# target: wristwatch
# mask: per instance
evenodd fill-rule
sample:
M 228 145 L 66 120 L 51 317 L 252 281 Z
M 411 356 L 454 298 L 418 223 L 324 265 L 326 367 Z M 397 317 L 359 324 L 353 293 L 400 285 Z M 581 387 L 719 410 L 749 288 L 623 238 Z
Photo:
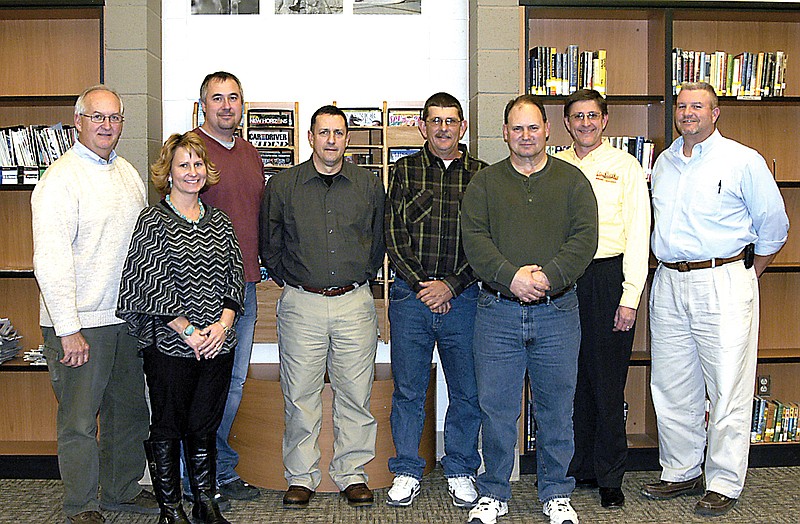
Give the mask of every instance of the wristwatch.
M 189 324 L 184 330 L 182 334 L 184 338 L 187 338 L 193 334 L 195 330 L 195 327 L 191 324 Z

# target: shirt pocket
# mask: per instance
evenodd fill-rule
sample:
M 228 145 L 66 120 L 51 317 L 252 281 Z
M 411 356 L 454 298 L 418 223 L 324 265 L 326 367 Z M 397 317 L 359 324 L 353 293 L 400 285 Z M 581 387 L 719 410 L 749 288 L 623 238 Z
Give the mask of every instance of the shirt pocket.
M 432 204 L 434 196 L 433 192 L 429 189 L 423 189 L 415 194 L 408 203 L 406 207 L 406 214 L 409 221 L 414 222 L 420 221 L 431 213 Z

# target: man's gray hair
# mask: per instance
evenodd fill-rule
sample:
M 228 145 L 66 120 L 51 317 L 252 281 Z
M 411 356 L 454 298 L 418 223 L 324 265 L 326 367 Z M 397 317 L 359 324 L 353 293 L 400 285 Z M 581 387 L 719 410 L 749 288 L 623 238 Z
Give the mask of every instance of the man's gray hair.
M 90 93 L 97 91 L 105 91 L 113 94 L 118 99 L 120 108 L 120 114 L 124 114 L 124 105 L 121 97 L 114 89 L 101 84 L 99 84 L 94 86 L 90 87 L 83 91 L 75 103 L 74 114 L 77 115 L 82 113 L 86 113 L 85 98 Z

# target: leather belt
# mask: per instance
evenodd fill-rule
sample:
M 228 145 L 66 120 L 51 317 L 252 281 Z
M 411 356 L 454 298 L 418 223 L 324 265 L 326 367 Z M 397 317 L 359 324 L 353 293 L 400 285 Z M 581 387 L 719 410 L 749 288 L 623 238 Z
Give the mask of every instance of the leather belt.
M 661 262 L 665 267 L 682 272 L 687 272 L 692 270 L 712 268 L 744 259 L 745 255 L 743 250 L 740 254 L 727 258 L 715 258 L 710 260 L 694 262 L 689 262 L 685 261 L 672 263 L 668 262 Z
M 328 297 L 335 297 L 343 295 L 356 289 L 366 284 L 366 282 L 362 283 L 356 283 L 345 286 L 339 287 L 316 288 L 302 285 L 296 286 L 300 289 L 304 291 Z
M 520 299 L 518 297 L 506 295 L 494 289 L 489 285 L 483 282 L 481 286 L 483 290 L 495 296 L 499 299 L 514 302 L 524 306 L 532 306 L 545 304 L 554 299 L 556 299 L 564 295 L 573 288 L 572 286 L 568 286 L 556 292 L 537 300 L 528 302 Z

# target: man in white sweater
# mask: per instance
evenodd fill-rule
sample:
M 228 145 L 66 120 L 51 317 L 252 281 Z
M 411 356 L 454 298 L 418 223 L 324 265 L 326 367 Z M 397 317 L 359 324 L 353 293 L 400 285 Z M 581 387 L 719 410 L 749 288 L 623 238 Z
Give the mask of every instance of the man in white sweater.
M 101 523 L 105 520 L 99 509 L 158 514 L 158 506 L 152 494 L 142 490 L 138 483 L 146 466 L 142 441 L 148 437 L 149 412 L 145 401 L 142 365 L 136 350 L 136 340 L 128 334 L 127 326 L 115 314 L 121 272 L 137 216 L 146 203 L 146 188 L 136 169 L 114 152 L 124 124 L 122 100 L 116 92 L 102 85 L 87 89 L 76 101 L 74 120 L 79 136 L 74 146 L 48 168 L 32 195 L 34 270 L 40 289 L 40 318 L 49 373 L 58 402 L 57 422 L 59 467 L 65 490 L 64 507 L 67 523 Z M 96 438 L 98 413 L 101 428 L 99 442 Z M 103 488 L 98 502 L 98 486 Z

